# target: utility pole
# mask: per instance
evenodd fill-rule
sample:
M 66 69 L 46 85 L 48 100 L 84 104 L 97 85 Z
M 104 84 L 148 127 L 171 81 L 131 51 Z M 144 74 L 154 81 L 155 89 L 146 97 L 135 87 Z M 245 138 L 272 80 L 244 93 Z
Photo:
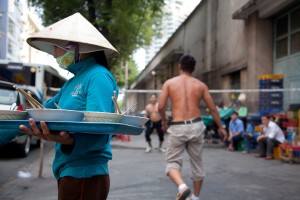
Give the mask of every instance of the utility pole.
M 128 63 L 129 62 L 125 61 L 125 85 L 124 83 L 125 87 L 125 88 L 124 92 L 125 90 L 124 95 L 124 107 L 126 111 L 127 109 L 127 98 L 126 91 L 128 88 Z

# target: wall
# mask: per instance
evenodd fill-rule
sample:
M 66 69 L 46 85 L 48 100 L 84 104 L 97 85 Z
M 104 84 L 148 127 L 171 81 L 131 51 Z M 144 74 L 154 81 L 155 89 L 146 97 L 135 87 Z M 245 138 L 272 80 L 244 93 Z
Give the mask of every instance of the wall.
M 258 75 L 272 72 L 272 20 L 268 19 L 259 19 L 257 13 L 252 14 L 247 20 L 236 20 L 232 19 L 233 13 L 244 5 L 249 0 L 203 0 L 193 12 L 162 48 L 138 78 L 132 89 L 140 88 L 139 85 L 144 85 L 146 89 L 152 89 L 151 85 L 142 83 L 146 80 L 148 76 L 151 80 L 151 70 L 161 71 L 164 76 L 163 81 L 178 74 L 177 66 L 178 60 L 169 61 L 167 58 L 172 50 L 181 49 L 182 53 L 188 53 L 194 56 L 197 61 L 196 69 L 193 75 L 207 84 L 210 89 L 231 89 L 231 84 L 230 75 L 234 72 L 240 73 L 240 89 L 258 89 Z M 216 101 L 225 99 L 228 103 L 230 94 L 214 95 Z M 258 96 L 253 95 L 248 95 L 248 101 L 253 103 Z

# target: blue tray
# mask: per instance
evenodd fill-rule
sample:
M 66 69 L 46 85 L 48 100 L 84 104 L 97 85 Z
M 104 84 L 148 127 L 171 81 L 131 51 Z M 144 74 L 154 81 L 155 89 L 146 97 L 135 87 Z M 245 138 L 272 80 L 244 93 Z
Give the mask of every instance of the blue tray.
M 68 131 L 73 134 L 79 133 L 98 134 L 117 134 L 136 135 L 140 135 L 143 131 L 144 129 L 140 127 L 124 124 L 120 123 L 102 122 L 79 122 L 59 121 L 48 121 L 46 123 L 49 129 L 53 131 Z M 15 130 L 17 133 L 20 125 L 24 125 L 30 128 L 28 120 L 0 120 L 0 134 L 4 133 L 5 131 L 3 130 Z M 41 127 L 40 126 L 39 122 L 36 122 L 39 127 Z

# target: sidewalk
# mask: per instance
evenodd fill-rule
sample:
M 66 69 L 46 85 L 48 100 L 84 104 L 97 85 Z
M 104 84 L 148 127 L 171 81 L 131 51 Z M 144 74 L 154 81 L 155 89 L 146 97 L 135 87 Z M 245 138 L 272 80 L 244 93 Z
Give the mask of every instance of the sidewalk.
M 145 138 L 145 134 L 144 132 L 140 135 L 135 135 L 129 136 L 130 137 L 130 141 L 127 140 L 122 141 L 122 140 L 117 138 L 113 138 L 111 141 L 111 144 L 112 148 L 120 148 L 139 149 L 146 149 L 147 145 Z M 158 135 L 155 133 L 154 132 L 151 136 L 153 149 L 154 148 L 157 148 L 159 145 Z M 167 147 L 166 146 L 165 142 L 163 143 L 163 147 Z M 165 141 L 167 140 L 167 135 L 165 135 Z M 124 137 L 127 139 L 128 135 Z
M 54 155 L 54 148 L 49 152 L 45 152 L 42 178 L 38 178 L 39 159 L 20 169 L 18 169 L 31 174 L 30 178 L 24 178 L 18 177 L 16 171 L 16 177 L 12 180 L 1 186 L 0 191 L 0 200 L 57 200 L 57 182 L 52 173 L 52 163 Z M 110 199 L 114 199 L 114 195 L 118 195 L 119 186 L 114 187 L 114 183 L 122 183 L 123 178 L 125 179 L 127 184 L 128 177 L 120 176 L 119 171 L 115 174 L 115 168 L 124 165 L 129 165 L 135 163 L 140 166 L 134 166 L 134 168 L 141 169 L 149 167 L 149 174 L 151 170 L 158 168 L 162 170 L 162 172 L 156 173 L 165 179 L 165 175 L 163 171 L 163 167 L 160 166 L 163 162 L 164 155 L 155 150 L 158 146 L 159 142 L 157 134 L 155 132 L 151 137 L 154 149 L 153 153 L 149 154 L 143 153 L 146 146 L 145 137 L 144 133 L 138 136 L 131 136 L 129 141 L 123 141 L 115 138 L 111 141 L 111 145 L 114 150 L 114 160 L 110 162 L 110 166 L 112 173 L 112 179 L 117 179 L 111 186 L 111 195 Z M 155 160 L 151 161 L 151 165 L 147 164 L 147 167 L 144 162 L 140 162 L 141 159 L 146 159 L 146 158 Z M 149 178 L 143 178 L 145 175 L 143 169 L 140 175 L 141 181 L 145 181 Z M 168 181 L 167 187 L 173 188 Z M 168 139 L 168 135 L 165 135 L 165 141 Z M 166 142 L 162 145 L 166 148 Z M 127 156 L 121 156 L 124 152 Z M 133 154 L 138 154 L 135 156 L 128 156 Z M 129 149 L 125 151 L 120 149 Z M 117 192 L 113 192 L 116 188 Z M 207 143 L 206 146 L 210 146 Z
M 130 141 L 126 140 L 123 141 L 119 139 L 114 138 L 111 140 L 111 144 L 112 148 L 119 148 L 138 149 L 146 149 L 147 145 L 145 138 L 145 134 L 144 131 L 141 135 L 135 136 L 130 136 Z M 156 132 L 153 132 L 153 134 L 151 134 L 152 145 L 154 149 L 158 148 L 159 144 L 159 141 L 158 136 Z M 210 140 L 205 142 L 204 147 L 208 148 L 210 147 L 217 148 L 221 148 L 224 146 L 223 143 L 219 142 L 218 144 L 213 144 Z M 164 140 L 163 147 L 166 148 L 167 141 L 168 137 L 168 133 L 164 135 Z
M 39 160 L 38 158 L 35 162 L 33 162 L 19 170 L 26 173 L 30 172 L 31 176 L 27 178 L 18 177 L 16 171 L 16 177 L 11 181 L 1 186 L 0 191 L 0 199 L 3 200 L 57 200 L 57 184 L 56 180 L 53 175 L 52 170 L 52 163 L 54 155 L 54 148 L 49 152 L 45 152 L 44 158 L 44 162 L 42 178 L 38 178 Z M 117 148 L 140 149 L 145 149 L 146 145 L 144 134 L 137 136 L 130 136 L 131 141 L 123 141 L 114 138 L 111 142 L 112 148 Z M 153 141 L 153 147 L 157 148 L 159 143 L 158 140 L 158 136 L 154 133 L 152 137 Z

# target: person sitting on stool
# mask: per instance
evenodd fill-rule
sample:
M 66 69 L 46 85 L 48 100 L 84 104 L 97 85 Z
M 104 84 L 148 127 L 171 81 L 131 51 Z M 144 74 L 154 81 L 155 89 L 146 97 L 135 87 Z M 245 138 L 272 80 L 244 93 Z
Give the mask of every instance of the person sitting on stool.
M 227 144 L 228 142 L 229 144 L 228 150 L 230 151 L 234 151 L 237 149 L 238 143 L 239 141 L 243 140 L 243 138 L 244 126 L 243 121 L 238 118 L 238 114 L 235 110 L 235 112 L 233 112 L 231 116 L 231 120 L 229 124 L 229 136 L 227 140 Z
M 269 160 L 273 159 L 273 148 L 284 142 L 285 138 L 285 137 L 282 130 L 281 129 L 275 122 L 271 121 L 271 116 L 262 116 L 261 119 L 263 127 L 262 135 L 260 135 L 257 139 L 258 144 L 259 148 L 259 154 L 256 155 L 256 157 L 266 157 L 266 160 Z

